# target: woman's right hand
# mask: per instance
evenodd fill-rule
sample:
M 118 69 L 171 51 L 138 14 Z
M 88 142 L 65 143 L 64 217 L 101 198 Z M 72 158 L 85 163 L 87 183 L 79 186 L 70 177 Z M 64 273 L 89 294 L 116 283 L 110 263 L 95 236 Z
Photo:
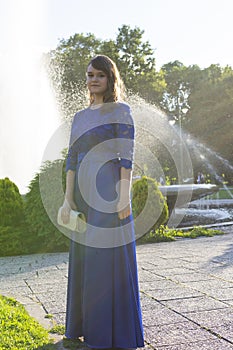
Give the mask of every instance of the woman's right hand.
M 69 202 L 66 198 L 65 200 L 62 207 L 61 214 L 61 218 L 64 224 L 68 224 L 69 222 L 70 211 L 73 210 L 77 210 L 77 207 L 74 201 L 73 200 L 69 200 Z

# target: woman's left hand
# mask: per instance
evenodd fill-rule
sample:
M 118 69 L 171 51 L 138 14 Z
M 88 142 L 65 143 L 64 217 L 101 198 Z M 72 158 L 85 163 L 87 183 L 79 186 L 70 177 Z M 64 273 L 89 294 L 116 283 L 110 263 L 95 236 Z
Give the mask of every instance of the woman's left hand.
M 121 219 L 121 220 L 126 218 L 131 214 L 131 210 L 130 201 L 129 199 L 123 199 L 125 200 L 120 200 L 117 205 L 117 210 L 119 219 Z

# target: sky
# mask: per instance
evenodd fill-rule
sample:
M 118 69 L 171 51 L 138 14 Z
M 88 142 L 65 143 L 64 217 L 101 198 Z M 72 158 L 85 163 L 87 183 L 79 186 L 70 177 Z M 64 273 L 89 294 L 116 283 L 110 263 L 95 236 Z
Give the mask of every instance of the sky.
M 222 65 L 233 64 L 233 54 L 232 37 L 233 31 L 232 22 L 233 0 L 145 0 L 141 1 L 129 0 L 119 0 L 110 3 L 109 0 L 94 1 L 66 0 L 0 0 L 0 21 L 3 27 L 8 20 L 9 13 L 12 9 L 10 4 L 21 4 L 28 3 L 30 8 L 35 7 L 37 14 L 37 22 L 40 22 L 41 30 L 40 40 L 34 45 L 40 45 L 46 50 L 56 47 L 60 39 L 66 38 L 77 33 L 92 33 L 99 39 L 115 39 L 119 28 L 124 24 L 129 25 L 133 28 L 136 26 L 145 31 L 143 39 L 149 41 L 155 52 L 158 68 L 164 64 L 177 59 L 187 65 L 198 64 L 202 69 L 213 63 L 218 63 Z
M 129 0 L 118 0 L 111 3 L 107 0 L 98 1 L 60 0 L 47 0 L 47 21 L 48 29 L 46 35 L 46 45 L 55 47 L 59 39 L 66 38 L 76 33 L 92 33 L 100 39 L 116 39 L 118 28 L 125 24 L 133 28 L 136 26 L 145 31 L 143 39 L 149 41 L 155 52 L 158 68 L 164 64 L 177 59 L 187 65 L 197 64 L 202 68 L 206 67 L 213 63 L 218 63 L 222 65 L 233 64 L 233 52 L 232 39 L 233 31 L 232 22 L 233 4 L 232 0 L 145 0 L 141 1 Z
M 233 47 L 232 43 L 233 31 L 232 20 L 233 0 L 145 0 L 141 1 L 131 0 L 119 0 L 112 2 L 105 0 L 100 1 L 60 0 L 0 0 L 0 29 L 1 35 L 0 58 L 0 158 L 0 178 L 7 176 L 19 187 L 21 193 L 25 193 L 29 182 L 40 166 L 44 150 L 49 141 L 59 124 L 59 117 L 52 97 L 49 93 L 49 87 L 43 74 L 38 73 L 38 58 L 41 53 L 56 48 L 60 39 L 67 39 L 76 33 L 91 33 L 100 39 L 116 39 L 119 28 L 123 25 L 129 25 L 132 29 L 136 26 L 144 31 L 143 40 L 149 42 L 154 51 L 157 70 L 165 63 L 178 60 L 187 65 L 197 64 L 201 68 L 205 68 L 212 64 L 229 65 L 233 66 Z M 21 166 L 19 154 L 24 154 L 24 167 Z

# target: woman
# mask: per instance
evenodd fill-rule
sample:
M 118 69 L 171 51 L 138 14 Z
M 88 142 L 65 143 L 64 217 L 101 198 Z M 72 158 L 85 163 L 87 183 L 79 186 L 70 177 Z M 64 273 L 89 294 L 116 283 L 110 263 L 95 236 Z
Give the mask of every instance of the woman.
M 87 68 L 87 86 L 89 91 L 90 103 L 89 107 L 77 113 L 74 117 L 71 130 L 70 143 L 66 167 L 67 174 L 65 199 L 62 211 L 62 219 L 65 224 L 69 221 L 69 211 L 72 209 L 84 212 L 87 220 L 87 230 L 79 242 L 71 240 L 69 267 L 67 305 L 66 330 L 66 338 L 73 339 L 83 336 L 88 348 L 135 348 L 144 346 L 140 304 L 139 297 L 133 220 L 130 199 L 130 195 L 134 142 L 134 128 L 129 106 L 120 101 L 123 85 L 115 63 L 108 56 L 98 55 L 91 60 Z

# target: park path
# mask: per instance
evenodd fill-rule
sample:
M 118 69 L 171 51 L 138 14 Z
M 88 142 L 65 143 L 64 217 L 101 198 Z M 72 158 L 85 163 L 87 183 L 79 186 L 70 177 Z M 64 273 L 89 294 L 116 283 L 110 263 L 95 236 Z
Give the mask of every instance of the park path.
M 224 350 L 233 349 L 233 227 L 227 227 L 225 235 L 207 238 L 183 239 L 174 242 L 154 244 L 138 245 L 137 250 L 138 267 L 145 337 L 145 349 L 170 350 Z M 53 323 L 64 324 L 65 318 L 66 289 L 67 285 L 68 253 L 57 253 L 55 254 L 39 254 L 23 256 L 0 258 L 0 293 L 5 295 L 14 297 L 25 305 L 30 314 L 38 319 L 40 323 L 49 328 Z M 64 349 L 61 337 L 57 337 L 57 349 Z M 53 320 L 45 318 L 46 314 L 53 314 Z

